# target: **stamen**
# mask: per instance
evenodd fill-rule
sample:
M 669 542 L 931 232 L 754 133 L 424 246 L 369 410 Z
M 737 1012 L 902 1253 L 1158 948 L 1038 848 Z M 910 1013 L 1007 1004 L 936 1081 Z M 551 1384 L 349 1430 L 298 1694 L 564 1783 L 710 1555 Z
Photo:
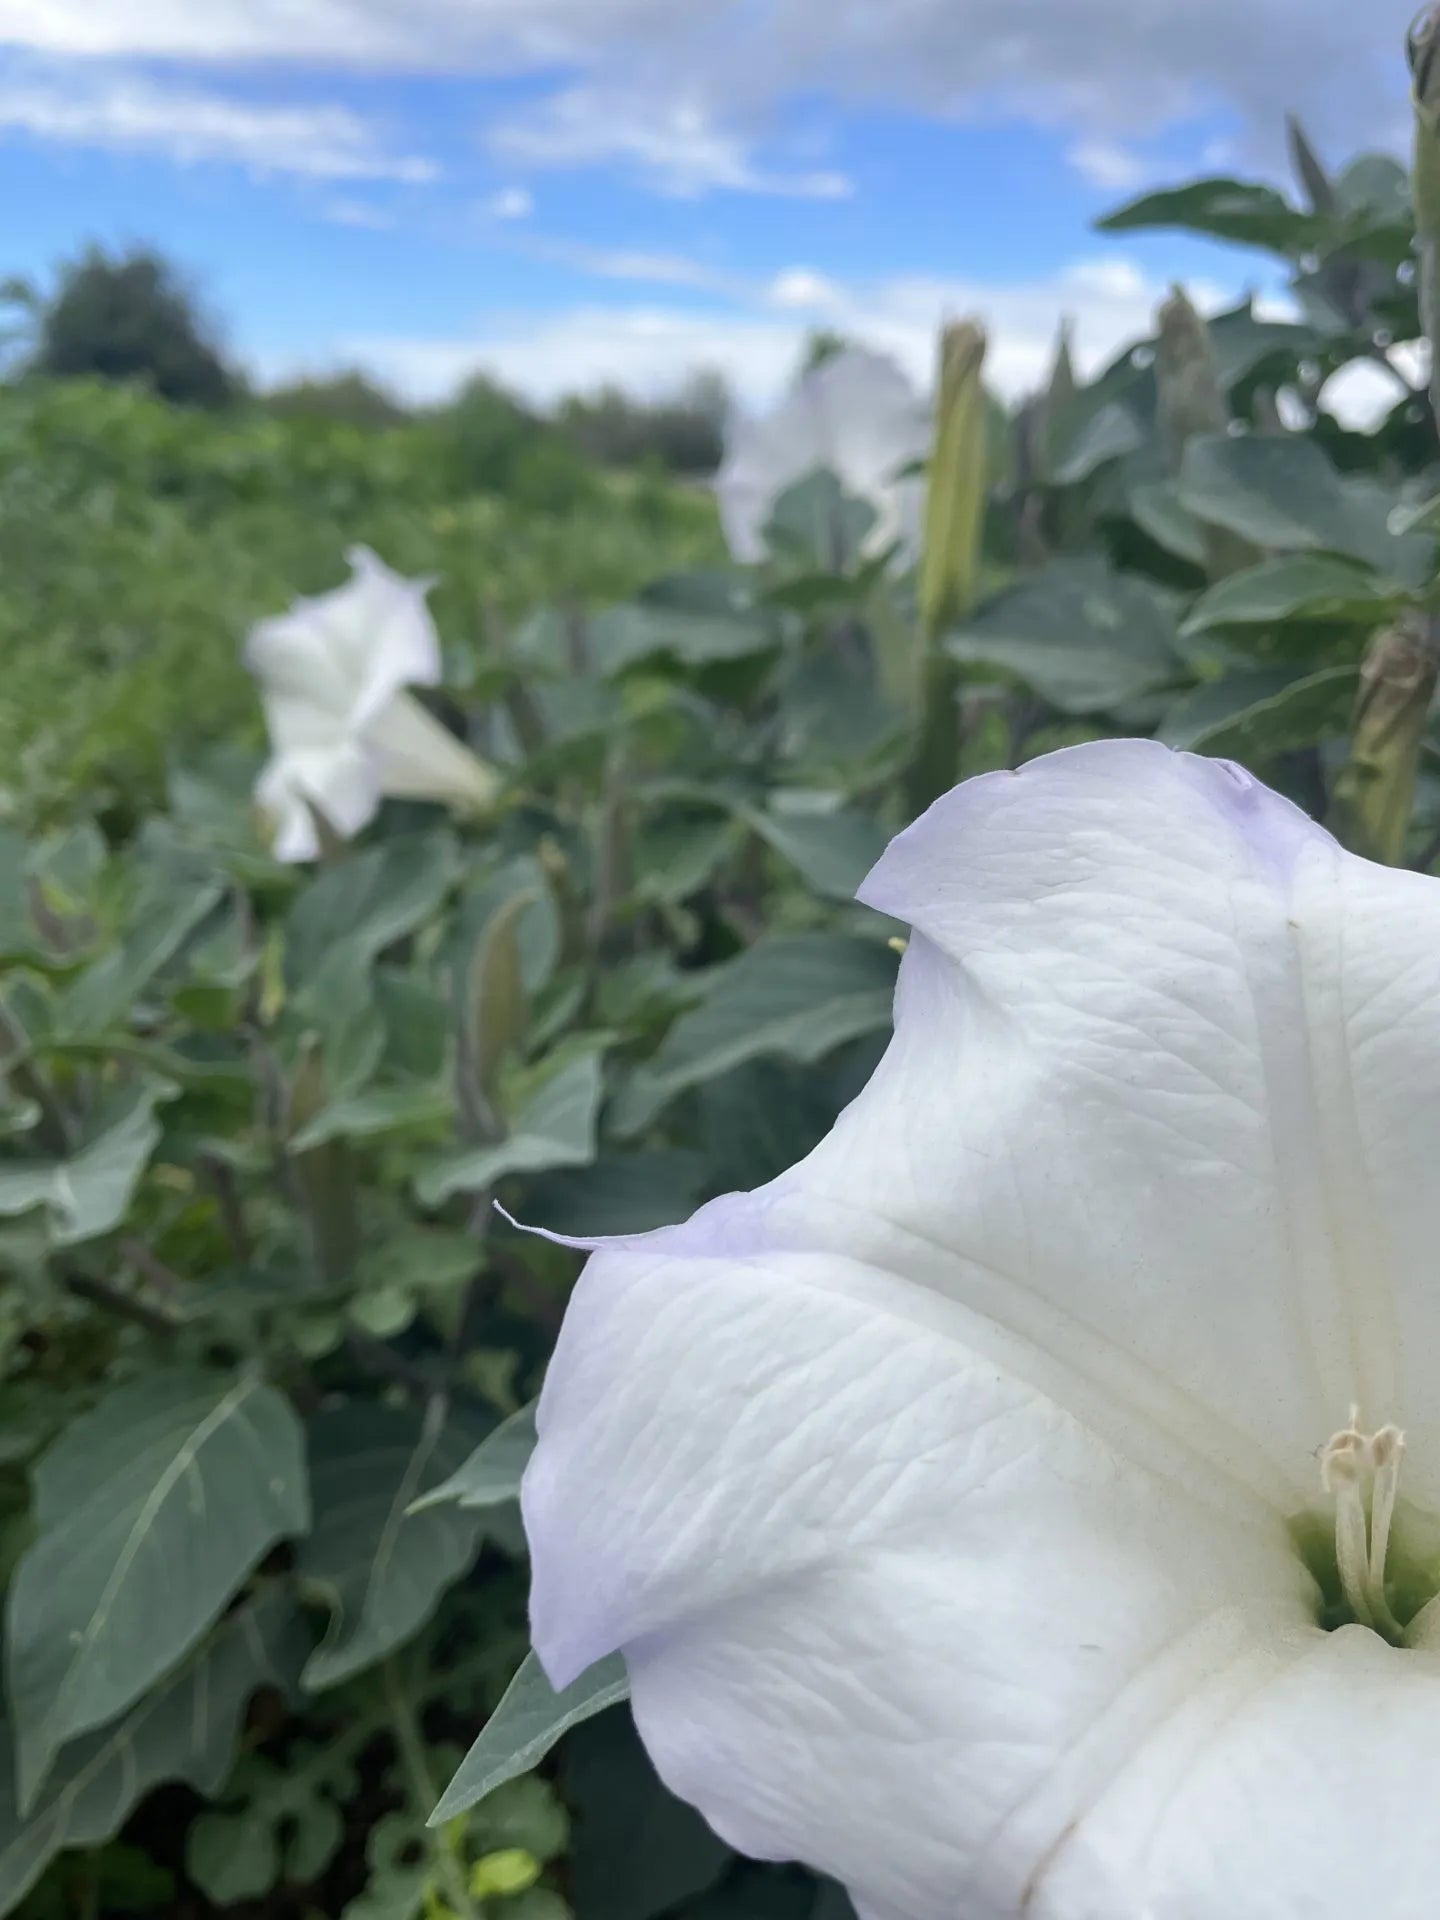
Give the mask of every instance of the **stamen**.
M 1400 1463 L 1404 1448 L 1404 1436 L 1393 1424 L 1368 1435 L 1359 1426 L 1359 1408 L 1352 1408 L 1349 1427 L 1333 1436 L 1322 1452 L 1321 1473 L 1323 1488 L 1334 1496 L 1336 1517 L 1336 1560 L 1345 1599 L 1355 1621 L 1397 1642 L 1402 1633 L 1385 1595 L 1385 1569 L 1396 1501 Z

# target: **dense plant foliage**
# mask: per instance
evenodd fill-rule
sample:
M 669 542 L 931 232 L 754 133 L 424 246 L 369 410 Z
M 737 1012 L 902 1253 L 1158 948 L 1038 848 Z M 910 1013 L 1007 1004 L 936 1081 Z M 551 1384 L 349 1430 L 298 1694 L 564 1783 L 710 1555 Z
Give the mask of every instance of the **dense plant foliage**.
M 0 1911 L 341 1913 L 358 1920 L 493 1913 L 517 1920 L 843 1916 L 844 1898 L 796 1870 L 746 1865 L 657 1786 L 626 1721 L 623 1670 L 600 1668 L 559 1699 L 524 1655 L 525 1562 L 515 1503 L 535 1395 L 578 1259 L 511 1220 L 579 1236 L 647 1229 L 779 1172 L 818 1138 L 873 1065 L 888 1032 L 895 928 L 850 897 L 885 838 L 936 785 L 1083 737 L 1130 731 L 1237 758 L 1382 857 L 1434 864 L 1440 797 L 1432 766 L 1435 424 L 1406 362 L 1374 432 L 1345 431 L 1324 411 L 1327 380 L 1419 334 L 1405 174 L 1370 156 L 1331 180 L 1301 143 L 1302 205 L 1258 184 L 1210 179 L 1123 208 L 1111 228 L 1172 224 L 1269 250 L 1291 269 L 1296 317 L 1264 319 L 1247 303 L 1205 325 L 1178 295 L 1147 339 L 1081 385 L 1062 346 L 1048 389 L 1007 421 L 1002 461 L 973 329 L 948 336 L 919 580 L 868 541 L 876 512 L 816 472 L 777 499 L 757 566 L 721 564 L 706 509 L 663 493 L 596 491 L 564 513 L 439 490 L 424 429 L 192 419 L 130 394 L 66 385 L 0 395 L 0 623 L 12 675 L 7 762 L 16 824 L 1 837 L 0 1496 L 8 1718 L 0 1759 Z M 397 569 L 440 576 L 433 602 L 454 670 L 437 708 L 505 777 L 499 802 L 478 821 L 391 801 L 362 841 L 300 871 L 275 862 L 250 804 L 259 741 L 238 633 L 293 592 L 334 585 L 340 550 L 364 539 Z

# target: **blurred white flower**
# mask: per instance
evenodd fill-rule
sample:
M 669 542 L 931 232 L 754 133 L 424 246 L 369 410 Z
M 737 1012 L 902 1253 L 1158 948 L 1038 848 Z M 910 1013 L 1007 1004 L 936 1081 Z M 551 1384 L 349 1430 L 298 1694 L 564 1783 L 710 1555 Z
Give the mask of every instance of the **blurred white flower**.
M 904 471 L 928 456 L 932 429 L 931 410 L 895 364 L 886 357 L 861 347 L 845 346 L 800 376 L 776 409 L 764 417 L 737 416 L 728 427 L 723 461 L 715 483 L 723 529 L 735 558 L 748 564 L 765 556 L 764 533 L 777 498 L 817 468 L 832 471 L 847 493 L 867 502 L 878 516 L 865 545 L 874 554 L 898 539 L 912 557 L 918 547 L 924 500 L 924 478 Z
M 539 1404 L 539 1445 L 524 1482 L 535 1646 L 556 1687 L 622 1649 L 640 1732 L 664 1780 L 745 1853 L 807 1862 L 846 1883 L 864 1920 L 1428 1920 L 1440 1869 L 1440 884 L 1360 860 L 1239 768 L 1133 740 L 1083 746 L 965 784 L 898 836 L 861 897 L 915 929 L 900 967 L 894 1041 L 871 1082 L 809 1158 L 760 1191 L 719 1199 L 677 1228 L 604 1243 L 579 1282 Z
M 250 633 L 244 659 L 259 685 L 273 750 L 256 788 L 258 802 L 274 827 L 276 855 L 287 862 L 314 859 L 320 850 L 314 808 L 340 838 L 349 838 L 368 822 L 385 796 L 434 800 L 465 808 L 482 806 L 495 794 L 498 777 L 404 690 L 409 685 L 434 685 L 440 680 L 439 640 L 425 600 L 432 582 L 408 580 L 390 570 L 370 550 L 358 546 L 347 554 L 353 577 L 344 586 L 317 598 L 301 598 L 286 614 L 259 622 Z

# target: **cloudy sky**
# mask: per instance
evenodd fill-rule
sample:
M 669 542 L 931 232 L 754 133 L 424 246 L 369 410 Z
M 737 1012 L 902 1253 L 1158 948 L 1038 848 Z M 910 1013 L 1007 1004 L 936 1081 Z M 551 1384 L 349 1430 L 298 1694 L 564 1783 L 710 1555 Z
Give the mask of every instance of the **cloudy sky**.
M 361 362 L 411 395 L 431 396 L 481 366 L 541 400 L 606 379 L 660 391 L 700 364 L 721 366 L 744 396 L 759 401 L 784 379 L 806 327 L 824 323 L 866 335 L 924 374 L 938 316 L 978 308 L 992 325 L 991 373 L 1011 393 L 1039 377 L 1059 315 L 1072 315 L 1082 356 L 1093 363 L 1140 330 L 1167 280 L 1181 275 L 1215 300 L 1267 281 L 1261 260 L 1167 237 L 1107 239 L 1090 231 L 1095 216 L 1132 192 L 1205 169 L 1270 174 L 1279 166 L 1284 112 L 1295 109 L 1334 162 L 1366 143 L 1398 150 L 1404 138 L 1402 39 L 1416 0 L 880 0 L 0 0 L 0 272 L 40 277 L 87 239 L 156 241 L 191 270 L 241 358 L 264 377 Z

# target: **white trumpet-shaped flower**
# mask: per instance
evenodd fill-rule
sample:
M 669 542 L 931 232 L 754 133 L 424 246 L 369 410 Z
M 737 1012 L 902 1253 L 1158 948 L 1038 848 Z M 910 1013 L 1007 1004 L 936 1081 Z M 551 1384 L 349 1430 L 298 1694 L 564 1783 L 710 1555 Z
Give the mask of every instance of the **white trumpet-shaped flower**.
M 765 1188 L 714 1202 L 681 1227 L 602 1244 L 580 1281 L 544 1391 L 523 1504 L 534 1556 L 534 1643 L 556 1686 L 622 1649 L 639 1730 L 664 1779 L 748 1854 L 805 1860 L 846 1883 L 866 1920 L 1424 1920 L 1440 1911 L 1440 1240 L 1440 884 L 1363 862 L 1240 769 L 1143 741 L 1081 746 L 954 790 L 891 844 L 860 896 L 914 928 L 899 974 L 894 1040 L 872 1081 L 810 1157 Z
M 244 661 L 258 682 L 273 750 L 255 789 L 259 805 L 273 824 L 276 855 L 287 862 L 312 859 L 320 851 L 316 813 L 342 838 L 349 838 L 370 820 L 384 796 L 434 800 L 461 807 L 483 806 L 496 791 L 498 777 L 405 691 L 408 686 L 438 684 L 441 671 L 439 640 L 425 600 L 432 582 L 398 576 L 365 547 L 348 553 L 353 576 L 345 585 L 320 597 L 299 599 L 286 614 L 257 623 L 248 637 Z
M 929 408 L 892 360 L 870 350 L 848 345 L 799 376 L 777 408 L 764 417 L 736 417 L 729 429 L 716 491 L 724 533 L 736 559 L 749 564 L 765 556 L 765 529 L 779 495 L 820 468 L 834 473 L 846 493 L 869 503 L 877 516 L 865 546 L 873 554 L 898 541 L 913 554 L 918 547 L 924 502 L 924 482 L 912 469 L 929 454 L 932 423 Z

